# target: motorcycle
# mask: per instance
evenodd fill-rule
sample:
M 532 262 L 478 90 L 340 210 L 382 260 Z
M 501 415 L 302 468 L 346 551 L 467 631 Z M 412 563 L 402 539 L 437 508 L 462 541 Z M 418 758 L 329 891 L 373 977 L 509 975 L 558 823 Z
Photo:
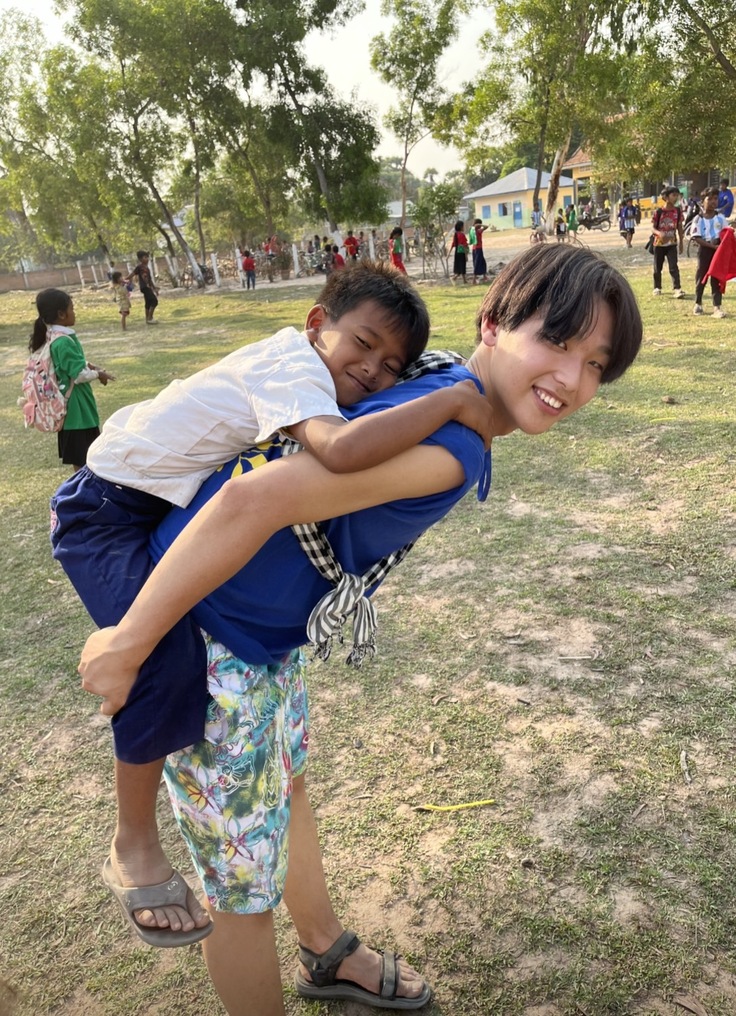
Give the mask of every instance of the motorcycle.
M 583 216 L 579 218 L 579 228 L 590 230 L 597 229 L 604 231 L 610 230 L 611 224 L 611 219 L 610 212 L 606 212 L 598 215 L 590 216 Z

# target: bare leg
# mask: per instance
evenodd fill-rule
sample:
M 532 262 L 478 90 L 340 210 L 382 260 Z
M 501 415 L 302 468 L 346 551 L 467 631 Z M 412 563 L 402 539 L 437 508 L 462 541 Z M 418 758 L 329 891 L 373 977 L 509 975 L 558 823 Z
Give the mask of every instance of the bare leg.
M 278 959 L 275 946 L 272 910 L 262 914 L 237 914 L 218 912 L 211 909 L 210 913 L 215 927 L 213 932 L 202 944 L 205 961 L 214 986 L 229 1016 L 283 1016 L 284 1008 Z
M 304 776 L 295 778 L 291 806 L 288 873 L 284 893 L 284 900 L 297 931 L 299 943 L 318 954 L 325 952 L 345 929 L 337 918 L 331 905 L 323 871 L 321 853 L 314 816 L 307 797 Z M 338 978 L 353 981 L 370 991 L 380 991 L 381 959 L 379 955 L 362 944 L 355 952 L 344 960 L 338 971 Z M 400 983 L 397 994 L 407 997 L 415 997 L 422 993 L 425 981 L 403 959 L 399 964 Z M 308 979 L 309 972 L 302 965 L 301 972 Z M 207 942 L 214 938 L 214 933 Z
M 118 821 L 111 848 L 112 871 L 120 885 L 138 887 L 166 882 L 171 877 L 172 867 L 160 845 L 156 817 L 156 803 L 163 767 L 163 759 L 142 765 L 131 765 L 116 759 L 115 772 L 118 807 Z M 139 911 L 135 912 L 136 919 L 145 926 L 188 931 L 195 927 L 205 927 L 209 921 L 206 911 L 197 902 L 190 913 L 178 906 Z

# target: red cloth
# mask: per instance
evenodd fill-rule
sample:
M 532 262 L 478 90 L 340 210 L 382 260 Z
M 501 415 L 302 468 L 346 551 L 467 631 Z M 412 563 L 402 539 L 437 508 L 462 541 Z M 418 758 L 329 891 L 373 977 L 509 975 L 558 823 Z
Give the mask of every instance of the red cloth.
M 710 277 L 715 278 L 718 282 L 721 293 L 725 292 L 727 282 L 736 278 L 736 237 L 732 228 L 724 228 L 720 235 L 720 242 L 715 252 L 708 271 L 702 280 L 703 285 Z

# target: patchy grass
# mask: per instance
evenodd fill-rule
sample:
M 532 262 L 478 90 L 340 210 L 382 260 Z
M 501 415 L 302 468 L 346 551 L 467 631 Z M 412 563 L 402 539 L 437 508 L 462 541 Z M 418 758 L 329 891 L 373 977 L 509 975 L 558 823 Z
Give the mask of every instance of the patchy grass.
M 485 506 L 470 497 L 429 533 L 376 597 L 381 619 L 380 658 L 360 672 L 346 672 L 340 661 L 311 668 L 313 743 L 311 782 L 331 888 L 344 920 L 370 941 L 397 946 L 425 971 L 437 994 L 426 1013 L 453 1016 L 676 1016 L 678 994 L 699 1001 L 709 1016 L 734 1016 L 736 868 L 733 756 L 736 587 L 732 386 L 735 343 L 730 322 L 691 317 L 691 303 L 651 298 L 650 264 L 620 252 L 644 308 L 647 342 L 636 367 L 583 412 L 540 439 L 510 436 L 494 448 L 494 487 Z M 29 295 L 0 297 L 0 415 L 3 583 L 0 653 L 4 692 L 0 705 L 2 973 L 21 996 L 16 1012 L 109 1016 L 219 1012 L 197 950 L 151 951 L 129 936 L 98 875 L 113 821 L 110 738 L 94 702 L 79 693 L 75 661 L 90 623 L 48 553 L 46 501 L 63 476 L 52 436 L 23 432 L 15 402 L 33 311 Z M 230 350 L 304 317 L 317 286 L 164 298 L 158 328 L 144 330 L 138 303 L 125 338 L 106 293 L 76 296 L 79 332 L 88 355 L 118 374 L 118 382 L 96 392 L 103 416 Z M 435 345 L 471 351 L 479 290 L 427 286 Z M 290 987 L 295 942 L 284 914 L 278 927 L 290 1015 L 358 1014 L 357 1007 L 301 1002 Z M 487 798 L 496 806 L 453 813 L 416 812 L 419 803 L 452 804 Z M 170 854 L 186 868 L 186 857 L 162 799 L 161 820 Z

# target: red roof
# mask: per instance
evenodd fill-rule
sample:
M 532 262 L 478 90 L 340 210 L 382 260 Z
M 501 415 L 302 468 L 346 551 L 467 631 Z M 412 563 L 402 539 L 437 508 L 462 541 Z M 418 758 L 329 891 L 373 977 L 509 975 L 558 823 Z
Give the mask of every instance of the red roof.
M 580 146 L 576 151 L 563 165 L 562 169 L 565 170 L 576 167 L 592 166 L 592 161 L 590 155 Z

